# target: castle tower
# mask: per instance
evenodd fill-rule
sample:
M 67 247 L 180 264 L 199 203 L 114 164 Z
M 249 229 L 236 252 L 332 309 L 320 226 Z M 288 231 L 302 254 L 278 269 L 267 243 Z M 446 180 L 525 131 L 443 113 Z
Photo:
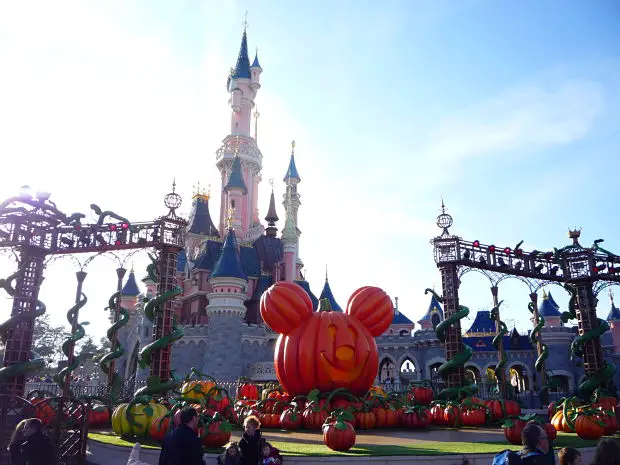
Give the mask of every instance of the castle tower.
M 335 311 L 341 312 L 343 311 L 337 302 L 336 302 L 329 284 L 327 272 L 326 269 L 325 281 L 324 286 L 320 295 L 319 302 L 326 298 L 329 302 L 332 310 Z
M 427 311 L 421 320 L 418 321 L 421 330 L 431 330 L 435 328 L 443 319 L 443 311 L 441 305 L 437 299 L 432 295 Z
M 292 208 L 291 192 L 287 185 L 287 192 L 288 200 L 285 204 L 286 210 L 286 216 L 284 229 L 283 229 L 281 238 L 283 243 L 284 261 L 284 281 L 292 282 L 298 279 L 297 274 L 296 259 L 297 255 L 298 239 L 297 230 Z
M 398 305 L 398 297 L 395 297 L 394 314 L 392 322 L 390 326 L 383 335 L 400 335 L 410 337 L 412 336 L 413 329 L 415 328 L 415 324 L 408 318 L 404 314 L 400 312 Z
M 273 188 L 273 184 L 271 193 L 269 206 L 267 215 L 264 220 L 268 222 L 268 226 L 266 230 L 266 235 L 272 237 L 276 237 L 277 231 L 276 222 L 279 221 L 275 207 L 275 200 Z
M 609 322 L 613 343 L 614 349 L 614 353 L 619 354 L 620 352 L 620 311 L 615 305 L 613 298 L 613 294 L 610 293 L 611 307 L 610 311 L 607 317 L 607 321 Z
M 252 110 L 255 106 L 255 99 L 260 86 L 261 67 L 256 56 L 251 67 L 248 55 L 247 34 L 244 30 L 236 66 L 229 75 L 227 85 L 230 97 L 228 102 L 231 110 L 231 132 L 224 140 L 222 145 L 216 153 L 216 165 L 220 172 L 222 184 L 220 220 L 220 231 L 224 234 L 226 215 L 233 202 L 238 216 L 235 220 L 236 235 L 244 241 L 253 241 L 262 234 L 263 230 L 258 217 L 258 187 L 261 180 L 262 156 L 255 139 L 250 136 Z M 243 193 L 235 192 L 235 197 L 226 187 L 233 173 L 243 181 Z
M 242 357 L 231 357 L 231 354 L 238 353 L 241 347 L 241 328 L 243 319 L 246 313 L 244 302 L 246 298 L 245 294 L 248 278 L 241 267 L 235 234 L 232 224 L 232 218 L 229 218 L 227 230 L 222 251 L 219 259 L 216 263 L 209 279 L 213 291 L 207 295 L 209 303 L 207 307 L 208 324 L 207 329 L 205 364 L 203 370 L 219 380 L 233 380 L 242 375 Z
M 563 326 L 561 319 L 561 313 L 559 309 L 559 305 L 555 302 L 550 292 L 548 295 L 543 289 L 543 298 L 541 303 L 538 309 L 539 313 L 545 320 L 545 327 L 556 327 Z
M 140 293 L 140 290 L 137 284 L 133 268 L 130 272 L 127 280 L 121 291 L 121 305 L 128 310 L 132 311 L 137 303 L 137 299 Z M 134 312 L 130 312 L 131 315 Z
M 194 193 L 192 201 L 192 209 L 190 215 L 186 238 L 186 245 L 187 257 L 191 260 L 195 259 L 200 244 L 208 237 L 219 237 L 219 232 L 212 220 L 209 209 L 210 192 L 202 190 L 198 187 L 197 191 Z
M 301 232 L 297 226 L 298 224 L 298 211 L 301 204 L 297 186 L 301 180 L 296 167 L 294 157 L 295 141 L 292 141 L 291 155 L 287 171 L 283 180 L 286 184 L 286 192 L 284 195 L 284 199 L 283 204 L 285 208 L 289 208 L 289 202 L 294 220 L 297 237 L 297 248 L 295 260 L 297 275 L 300 275 L 300 271 L 303 267 L 303 263 L 300 258 L 299 251 L 299 239 Z

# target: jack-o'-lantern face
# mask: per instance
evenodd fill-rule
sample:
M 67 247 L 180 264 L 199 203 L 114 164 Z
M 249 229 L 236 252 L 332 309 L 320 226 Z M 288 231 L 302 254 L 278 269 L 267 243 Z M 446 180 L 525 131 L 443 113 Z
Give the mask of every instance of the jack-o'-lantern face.
M 383 333 L 392 321 L 393 309 L 390 298 L 378 288 L 362 288 L 352 295 L 346 313 L 334 312 L 329 307 L 313 313 L 309 298 L 303 289 L 295 284 L 282 282 L 275 285 L 266 291 L 261 300 L 261 314 L 265 322 L 273 329 L 282 333 L 277 342 L 274 357 L 277 377 L 285 389 L 292 395 L 305 394 L 316 388 L 324 392 L 344 386 L 356 394 L 363 394 L 368 390 L 376 376 L 378 368 L 378 355 L 374 337 Z M 365 308 L 363 304 L 369 302 L 373 307 Z

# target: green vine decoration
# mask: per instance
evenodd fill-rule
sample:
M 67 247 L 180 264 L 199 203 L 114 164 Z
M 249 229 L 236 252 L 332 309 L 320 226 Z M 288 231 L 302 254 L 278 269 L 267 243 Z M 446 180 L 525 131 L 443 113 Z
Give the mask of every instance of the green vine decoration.
M 84 322 L 80 323 L 77 323 L 75 332 L 70 335 L 64 342 L 61 349 L 68 360 L 70 352 L 72 346 L 74 347 L 76 342 L 83 338 L 85 335 L 84 325 L 88 325 L 88 322 Z M 66 376 L 76 369 L 80 364 L 80 360 L 76 357 L 74 357 L 71 364 L 68 365 L 57 373 L 53 378 L 63 393 L 66 387 Z M 69 323 L 72 324 L 79 311 L 87 302 L 87 298 L 85 294 L 81 292 L 81 297 L 79 301 L 68 310 L 66 316 Z M 69 387 L 69 395 L 72 399 L 75 397 L 73 392 Z
M 5 382 L 15 377 L 23 375 L 30 372 L 35 372 L 41 370 L 45 367 L 45 361 L 38 353 L 31 352 L 29 360 L 5 367 L 0 368 L 0 382 Z M 6 341 L 7 333 L 21 323 L 28 321 L 33 321 L 38 317 L 43 315 L 46 311 L 46 307 L 44 303 L 37 299 L 34 311 L 20 313 L 11 317 L 0 325 L 0 337 L 4 343 Z M 23 270 L 23 267 L 5 279 L 0 279 L 0 288 L 4 289 L 11 297 L 15 297 L 16 291 L 12 283 Z
M 503 337 L 508 334 L 508 330 L 505 323 L 499 319 L 499 308 L 503 302 L 503 299 L 491 310 L 490 315 L 492 320 L 499 323 L 500 330 L 495 336 L 492 341 L 492 345 L 497 349 L 499 349 L 500 344 L 503 340 Z M 507 359 L 505 350 L 502 350 L 500 359 L 495 369 L 495 374 L 498 379 L 503 378 L 500 376 L 503 372 L 503 370 L 507 363 Z
M 531 344 L 537 344 L 540 340 L 541 346 L 541 352 L 538 356 L 534 364 L 535 370 L 542 374 L 545 369 L 545 362 L 549 355 L 549 350 L 546 344 L 544 344 L 540 338 L 541 331 L 545 324 L 545 320 L 542 315 L 538 314 L 539 318 L 539 322 L 532 330 L 529 337 Z M 540 392 L 541 396 L 551 389 L 557 386 L 557 381 L 554 377 L 547 375 L 547 384 L 541 386 Z M 530 302 L 528 305 L 528 309 L 533 315 L 535 311 L 534 303 Z
M 579 385 L 579 389 L 583 395 L 588 397 L 599 387 L 606 384 L 614 375 L 616 370 L 614 365 L 606 361 L 603 368 L 594 373 Z M 574 356 L 582 358 L 584 354 L 584 344 L 589 341 L 600 338 L 605 332 L 609 331 L 610 327 L 607 321 L 597 317 L 598 327 L 594 328 L 580 336 L 576 336 L 571 345 L 571 351 Z M 570 296 L 568 307 L 568 311 L 563 312 L 561 316 L 562 321 L 566 323 L 571 319 L 575 319 L 576 315 L 577 293 L 574 285 L 569 284 L 565 284 L 565 289 L 569 292 Z
M 152 358 L 153 352 L 167 347 L 183 337 L 184 333 L 183 329 L 177 326 L 176 316 L 173 316 L 172 332 L 155 340 L 141 349 L 138 360 L 140 367 L 143 368 L 150 366 Z M 158 376 L 154 375 L 150 376 L 147 380 L 147 386 L 137 391 L 135 395 L 142 395 L 146 394 L 150 395 L 163 394 L 170 390 L 178 387 L 181 381 L 171 373 L 170 379 L 162 382 Z M 163 308 L 162 304 L 178 295 L 182 295 L 183 291 L 179 286 L 174 288 L 149 300 L 144 309 L 145 315 L 149 321 L 154 322 L 156 313 L 162 312 Z M 150 278 L 155 282 L 159 281 L 156 258 L 149 254 L 152 263 L 147 266 L 147 272 Z
M 128 324 L 129 318 L 129 313 L 127 309 L 123 308 L 120 304 L 120 292 L 116 292 L 110 297 L 106 310 L 115 312 L 118 308 L 120 318 L 107 331 L 107 337 L 116 349 L 108 353 L 100 360 L 100 368 L 107 376 L 110 368 L 113 361 L 123 356 L 125 351 L 117 336 L 118 330 L 122 327 Z M 114 372 L 108 380 L 110 403 L 114 404 L 120 395 L 122 386 L 122 381 L 121 377 L 118 373 Z
M 470 360 L 473 354 L 473 349 L 467 345 L 462 343 L 462 350 L 451 359 L 441 365 L 438 369 L 439 374 L 446 380 L 450 373 L 457 370 Z M 440 322 L 435 329 L 436 336 L 441 342 L 445 342 L 447 328 L 469 315 L 469 310 L 466 306 L 460 305 L 459 310 L 449 317 Z M 443 388 L 438 395 L 439 398 L 455 399 L 469 395 L 473 395 L 477 390 L 477 385 L 469 383 L 463 386 Z M 425 294 L 431 293 L 436 298 L 438 302 L 443 303 L 444 299 L 433 290 L 426 288 Z

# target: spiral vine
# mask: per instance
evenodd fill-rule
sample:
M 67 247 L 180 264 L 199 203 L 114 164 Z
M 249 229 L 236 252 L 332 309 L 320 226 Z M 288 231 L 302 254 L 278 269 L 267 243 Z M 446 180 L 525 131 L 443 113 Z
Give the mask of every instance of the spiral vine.
M 499 331 L 494 337 L 492 341 L 492 345 L 499 350 L 500 344 L 503 340 L 503 337 L 508 334 L 508 330 L 505 323 L 499 318 L 499 308 L 503 302 L 503 299 L 496 306 L 492 308 L 490 315 L 491 319 L 499 324 Z M 507 356 L 505 351 L 502 346 L 502 350 L 500 354 L 500 359 L 494 370 L 496 377 L 500 381 L 504 379 L 503 371 L 507 363 Z M 510 383 L 505 383 L 508 385 Z
M 100 361 L 99 365 L 101 370 L 107 375 L 109 375 L 108 381 L 109 389 L 109 396 L 111 400 L 116 400 L 120 393 L 122 386 L 122 378 L 115 372 L 109 374 L 109 368 L 115 360 L 123 356 L 125 351 L 118 338 L 117 333 L 120 328 L 128 324 L 129 318 L 129 313 L 127 309 L 123 308 L 120 304 L 120 292 L 115 292 L 109 299 L 106 310 L 116 312 L 117 308 L 120 318 L 108 329 L 106 334 L 108 339 L 112 344 L 115 349 L 104 356 Z
M 580 384 L 579 388 L 582 393 L 587 396 L 593 393 L 595 389 L 606 384 L 614 375 L 616 370 L 614 365 L 609 362 L 605 362 L 604 367 L 591 375 Z M 571 351 L 574 356 L 582 358 L 584 354 L 584 344 L 592 340 L 600 338 L 605 332 L 609 331 L 610 327 L 607 321 L 597 317 L 598 327 L 592 329 L 582 335 L 576 336 L 571 344 Z M 564 286 L 570 295 L 568 310 L 562 313 L 561 318 L 564 323 L 576 318 L 576 314 L 577 292 L 574 286 L 568 283 Z
M 449 360 L 442 364 L 438 369 L 438 373 L 446 380 L 450 373 L 457 370 L 470 360 L 473 354 L 473 349 L 465 344 L 461 343 L 461 350 Z M 462 319 L 468 316 L 470 310 L 465 306 L 459 304 L 459 310 L 449 317 L 445 319 L 436 326 L 435 331 L 437 337 L 440 341 L 445 342 L 447 328 Z M 451 399 L 458 398 L 465 395 L 473 395 L 477 390 L 477 386 L 464 379 L 466 384 L 462 386 L 444 388 L 439 394 L 439 398 L 447 398 Z M 426 289 L 425 294 L 431 293 L 436 298 L 438 302 L 443 303 L 444 299 L 431 289 Z
M 541 331 L 545 324 L 545 320 L 543 316 L 539 314 L 539 320 L 532 330 L 529 336 L 530 342 L 533 344 L 540 342 L 541 348 L 541 352 L 535 361 L 534 366 L 536 371 L 542 374 L 545 369 L 545 362 L 549 355 L 549 350 L 546 344 L 543 343 L 540 337 Z M 547 376 L 547 384 L 541 386 L 540 391 L 541 394 L 545 393 L 550 389 L 556 386 L 557 384 L 553 379 L 553 377 Z M 535 312 L 534 302 L 530 302 L 528 305 L 528 309 L 533 315 Z
M 171 333 L 155 340 L 141 349 L 139 354 L 138 361 L 141 368 L 145 368 L 150 366 L 152 358 L 153 352 L 167 347 L 183 337 L 184 333 L 183 329 L 177 326 L 176 317 L 174 315 Z M 180 383 L 180 379 L 175 378 L 174 373 L 171 373 L 171 377 L 167 381 L 163 381 L 156 375 L 149 376 L 146 386 L 136 391 L 135 396 L 164 394 L 168 391 L 177 387 Z M 170 290 L 149 300 L 144 309 L 145 315 L 149 321 L 154 322 L 156 314 L 162 313 L 164 308 L 162 304 L 178 295 L 182 294 L 183 290 L 177 286 Z M 159 273 L 157 269 L 156 258 L 149 254 L 152 263 L 147 266 L 147 271 L 149 278 L 155 282 L 159 282 Z
M 38 353 L 31 351 L 29 360 L 15 364 L 6 367 L 0 368 L 0 382 L 4 382 L 12 378 L 31 372 L 39 371 L 45 367 L 45 361 Z M 11 317 L 0 325 L 0 337 L 4 343 L 6 341 L 7 333 L 21 323 L 29 321 L 33 322 L 38 317 L 42 316 L 46 311 L 46 307 L 44 303 L 37 299 L 34 311 L 19 313 Z M 12 283 L 22 271 L 20 267 L 16 272 L 4 279 L 0 279 L 0 288 L 4 289 L 11 298 L 15 296 L 16 291 Z
M 67 359 L 69 358 L 71 347 L 85 336 L 85 331 L 84 326 L 90 324 L 87 322 L 80 323 L 77 323 L 75 332 L 72 333 L 63 343 L 62 350 Z M 57 373 L 53 378 L 60 388 L 63 393 L 66 386 L 66 377 L 80 365 L 80 360 L 76 357 L 74 357 L 71 363 Z M 80 300 L 67 311 L 66 317 L 70 325 L 72 325 L 74 320 L 77 316 L 79 311 L 87 302 L 87 296 L 82 292 Z M 75 397 L 71 389 L 69 389 L 69 395 L 72 399 Z

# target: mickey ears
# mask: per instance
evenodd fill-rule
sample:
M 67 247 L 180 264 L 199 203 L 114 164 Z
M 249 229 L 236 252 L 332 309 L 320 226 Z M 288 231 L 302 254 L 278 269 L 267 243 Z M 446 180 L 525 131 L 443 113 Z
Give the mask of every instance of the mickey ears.
M 372 335 L 376 337 L 381 335 L 388 329 L 392 322 L 394 314 L 394 310 L 392 302 L 389 296 L 381 289 L 377 287 L 365 286 L 355 291 L 348 300 L 347 305 L 346 313 L 357 318 L 365 325 Z
M 287 334 L 302 324 L 313 312 L 313 307 L 309 296 L 301 286 L 291 282 L 281 281 L 273 285 L 265 291 L 261 297 L 260 304 L 260 310 L 261 316 L 265 323 L 273 330 L 282 334 Z

